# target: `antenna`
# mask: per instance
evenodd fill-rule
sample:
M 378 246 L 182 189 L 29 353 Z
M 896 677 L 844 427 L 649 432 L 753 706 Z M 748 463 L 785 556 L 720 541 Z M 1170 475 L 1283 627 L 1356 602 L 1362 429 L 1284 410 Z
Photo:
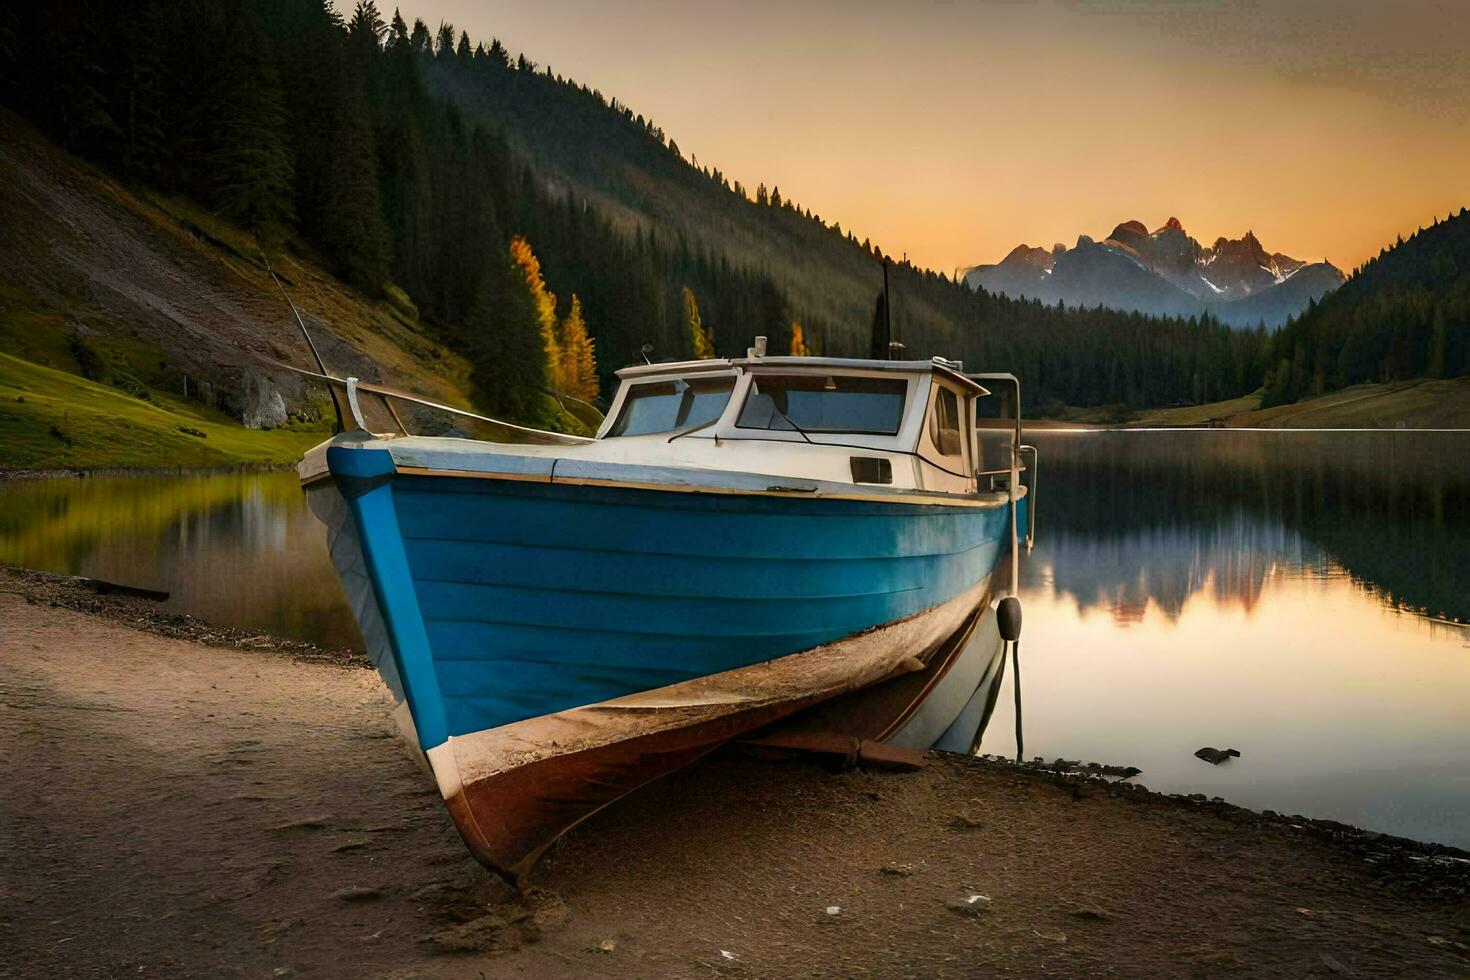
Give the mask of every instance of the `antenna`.
M 299 312 L 291 300 L 279 278 L 271 267 L 268 259 L 262 250 L 261 255 L 267 271 L 292 311 L 317 365 L 322 375 L 331 376 Z M 344 430 L 342 420 L 342 411 L 336 395 L 335 387 L 329 384 L 328 389 L 333 405 L 335 417 L 335 432 L 341 434 Z

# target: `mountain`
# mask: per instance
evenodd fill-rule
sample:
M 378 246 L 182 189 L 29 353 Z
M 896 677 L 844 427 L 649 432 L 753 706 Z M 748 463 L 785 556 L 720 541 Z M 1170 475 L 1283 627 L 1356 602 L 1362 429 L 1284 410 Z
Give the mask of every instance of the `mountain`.
M 997 264 L 976 266 L 968 271 L 964 280 L 972 286 L 1007 295 L 1087 308 L 1103 306 L 1158 315 L 1189 316 L 1208 312 L 1232 326 L 1249 327 L 1262 323 L 1275 328 L 1344 281 L 1341 272 L 1327 262 L 1309 264 L 1284 254 L 1268 252 L 1250 230 L 1240 239 L 1219 238 L 1208 247 L 1189 236 L 1178 219 L 1173 217 L 1152 233 L 1140 220 L 1123 221 L 1100 244 L 1084 234 L 1071 250 L 1058 245 L 1049 252 L 1021 244 Z
M 1391 382 L 1417 378 L 1452 378 L 1470 375 L 1470 211 L 1463 209 L 1385 250 L 1356 270 L 1341 288 L 1322 298 L 1272 338 L 1272 366 L 1267 373 L 1262 405 L 1267 407 L 1365 382 Z

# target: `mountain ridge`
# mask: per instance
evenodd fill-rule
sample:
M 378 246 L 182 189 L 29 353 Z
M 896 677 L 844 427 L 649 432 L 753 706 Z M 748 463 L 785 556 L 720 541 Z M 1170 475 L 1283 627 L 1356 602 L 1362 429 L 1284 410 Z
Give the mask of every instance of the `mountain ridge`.
M 1219 236 L 1207 247 L 1188 234 L 1179 218 L 1173 216 L 1152 232 L 1137 218 L 1120 222 L 1101 243 L 1084 234 L 1070 250 L 1059 245 L 1049 251 L 1022 243 L 997 264 L 974 266 L 963 274 L 967 285 L 1014 297 L 1086 308 L 1101 306 L 1162 316 L 1196 316 L 1208 314 L 1235 327 L 1278 327 L 1345 281 L 1343 274 L 1328 262 L 1309 263 L 1280 252 L 1268 252 L 1251 229 L 1238 239 Z M 1294 278 L 1309 269 L 1306 277 L 1292 285 Z

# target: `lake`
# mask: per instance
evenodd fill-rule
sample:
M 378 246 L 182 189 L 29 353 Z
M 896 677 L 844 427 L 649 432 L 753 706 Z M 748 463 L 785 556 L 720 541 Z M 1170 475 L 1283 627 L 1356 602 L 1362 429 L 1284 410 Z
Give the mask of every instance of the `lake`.
M 1021 655 L 1025 754 L 1139 767 L 1138 781 L 1156 790 L 1217 796 L 1247 807 L 1336 819 L 1367 828 L 1470 848 L 1470 629 L 1455 621 L 1470 621 L 1470 433 L 1194 431 L 1028 432 L 1040 451 L 1036 547 L 1023 563 L 1020 593 L 1025 613 Z M 0 561 L 168 591 L 166 608 L 213 622 L 336 646 L 361 645 L 326 555 L 324 532 L 307 510 L 293 472 L 0 480 Z M 1009 675 L 979 750 L 1009 755 L 1015 752 Z M 1193 757 L 1199 747 L 1237 748 L 1242 756 L 1216 767 Z

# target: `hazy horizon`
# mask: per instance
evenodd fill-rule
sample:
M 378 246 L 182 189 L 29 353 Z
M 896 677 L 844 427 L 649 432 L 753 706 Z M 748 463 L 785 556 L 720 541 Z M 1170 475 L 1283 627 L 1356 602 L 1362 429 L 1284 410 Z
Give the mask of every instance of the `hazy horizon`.
M 660 125 L 684 152 L 753 188 L 760 182 L 891 252 L 940 271 L 997 261 L 1018 244 L 1073 244 L 1080 233 L 1101 239 L 1119 222 L 1138 218 L 1152 230 L 1174 215 L 1203 244 L 1253 231 L 1268 249 L 1350 270 L 1396 238 L 1470 203 L 1470 62 L 1459 40 L 1470 35 L 1470 9 L 1423 0 L 1384 9 L 1368 0 L 1306 0 L 1272 5 L 1150 0 L 996 0 L 937 2 L 905 8 L 867 3 L 748 4 L 737 18 L 721 8 L 643 0 L 612 6 L 581 0 L 552 0 L 534 5 L 468 0 L 417 0 L 400 6 L 406 20 L 449 21 L 477 42 L 499 37 L 511 51 L 616 97 Z

